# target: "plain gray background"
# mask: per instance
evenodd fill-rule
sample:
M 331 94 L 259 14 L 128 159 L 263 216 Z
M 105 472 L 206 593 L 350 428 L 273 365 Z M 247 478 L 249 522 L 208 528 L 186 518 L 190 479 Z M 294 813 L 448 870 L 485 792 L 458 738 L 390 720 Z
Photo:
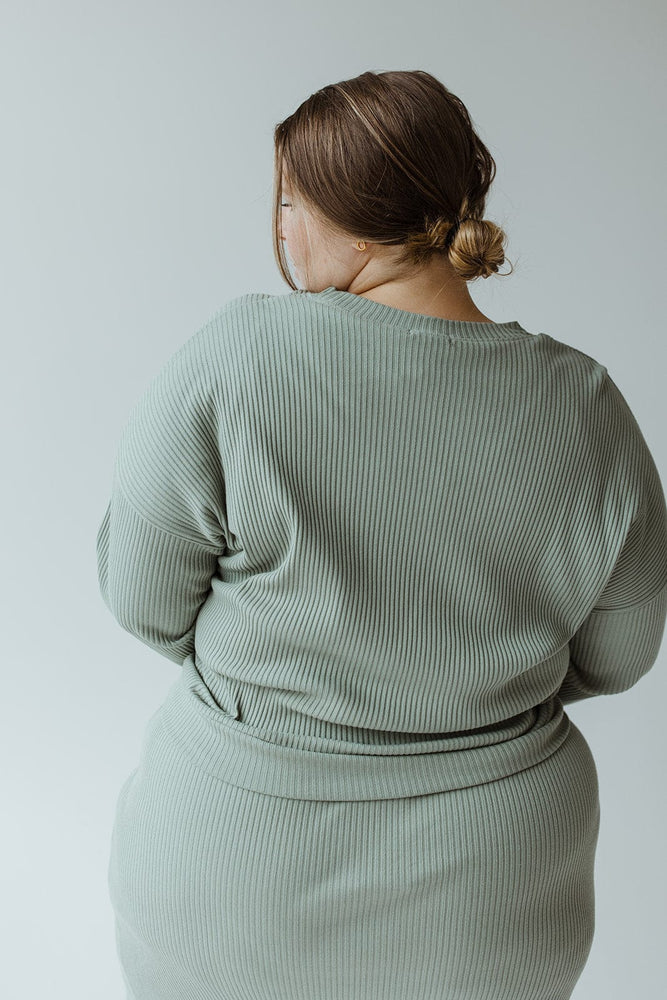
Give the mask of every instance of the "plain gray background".
M 58 1000 L 123 999 L 106 878 L 110 835 L 118 790 L 137 762 L 144 729 L 180 669 L 120 629 L 99 595 L 94 540 L 108 500 L 116 444 L 130 409 L 168 357 L 229 299 L 251 291 L 287 293 L 274 262 L 271 242 L 272 128 L 317 88 L 370 70 L 426 69 L 462 98 L 498 166 L 485 214 L 506 228 L 514 275 L 470 284 L 478 308 L 498 322 L 516 319 L 532 333 L 544 331 L 600 360 L 626 396 L 666 483 L 664 274 L 666 218 L 664 187 L 665 11 L 663 4 L 562 0 L 558 4 L 481 0 L 473 5 L 429 0 L 314 3 L 33 2 L 1 4 L 0 79 L 2 83 L 1 236 L 4 440 L 3 709 L 3 985 L 6 996 Z M 631 691 L 567 707 L 591 746 L 598 767 L 602 816 L 596 866 L 596 938 L 574 1000 L 613 1000 L 658 996 L 664 986 L 665 864 L 664 704 L 667 698 L 666 643 L 652 671 Z

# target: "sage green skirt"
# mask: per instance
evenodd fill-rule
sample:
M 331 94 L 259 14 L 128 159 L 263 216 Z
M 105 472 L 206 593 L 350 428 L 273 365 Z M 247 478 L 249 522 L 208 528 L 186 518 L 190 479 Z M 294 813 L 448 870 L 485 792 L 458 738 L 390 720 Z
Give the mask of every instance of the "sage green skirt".
M 594 932 L 594 865 L 600 818 L 596 765 L 584 736 L 565 714 L 556 749 L 536 763 L 494 780 L 423 794 L 390 797 L 321 799 L 256 790 L 212 748 L 210 731 L 195 726 L 193 713 L 178 731 L 173 722 L 194 698 L 193 688 L 179 683 L 148 725 L 139 763 L 120 789 L 112 833 L 108 877 L 115 918 L 117 950 L 129 1000 L 567 1000 L 588 959 Z M 272 753 L 271 742 L 262 741 L 262 753 Z

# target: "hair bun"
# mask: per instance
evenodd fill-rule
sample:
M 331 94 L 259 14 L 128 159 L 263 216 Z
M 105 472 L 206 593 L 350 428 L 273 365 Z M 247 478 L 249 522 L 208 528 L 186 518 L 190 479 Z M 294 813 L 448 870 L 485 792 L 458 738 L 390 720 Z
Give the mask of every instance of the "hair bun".
M 485 278 L 498 271 L 505 261 L 504 244 L 506 237 L 502 229 L 489 220 L 464 215 L 453 220 L 440 217 L 426 225 L 424 231 L 411 235 L 407 242 L 412 259 L 417 264 L 426 262 L 436 252 L 446 252 L 450 262 L 459 275 L 467 281 L 481 277 Z
M 490 220 L 464 217 L 459 223 L 451 228 L 451 239 L 447 240 L 448 257 L 453 267 L 462 278 L 467 281 L 480 277 L 485 278 L 499 271 L 505 260 L 504 246 L 507 237 L 502 229 Z

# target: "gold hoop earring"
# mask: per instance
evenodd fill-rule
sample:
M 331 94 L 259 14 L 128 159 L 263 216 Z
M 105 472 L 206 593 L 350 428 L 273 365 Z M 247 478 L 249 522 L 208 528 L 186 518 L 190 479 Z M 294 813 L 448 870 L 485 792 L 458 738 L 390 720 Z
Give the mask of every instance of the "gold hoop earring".
M 361 240 L 356 243 L 357 249 L 362 250 L 362 251 L 366 249 L 366 242 Z

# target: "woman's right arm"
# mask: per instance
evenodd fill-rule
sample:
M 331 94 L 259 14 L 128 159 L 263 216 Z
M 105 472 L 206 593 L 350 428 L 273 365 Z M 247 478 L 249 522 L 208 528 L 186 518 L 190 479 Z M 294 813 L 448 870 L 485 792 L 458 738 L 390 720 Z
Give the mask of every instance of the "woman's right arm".
M 620 693 L 633 686 L 654 665 L 659 652 L 667 618 L 667 511 L 660 477 L 649 449 L 618 390 L 614 386 L 614 394 L 621 412 L 635 427 L 634 443 L 637 477 L 641 487 L 641 500 L 638 512 L 633 520 L 612 573 L 594 607 L 570 640 L 570 662 L 559 692 L 562 702 L 566 704 L 599 695 Z

